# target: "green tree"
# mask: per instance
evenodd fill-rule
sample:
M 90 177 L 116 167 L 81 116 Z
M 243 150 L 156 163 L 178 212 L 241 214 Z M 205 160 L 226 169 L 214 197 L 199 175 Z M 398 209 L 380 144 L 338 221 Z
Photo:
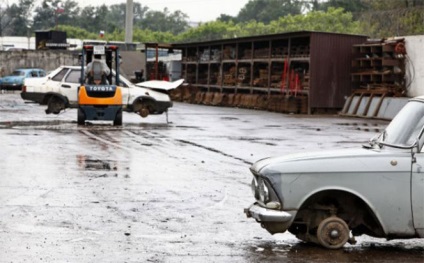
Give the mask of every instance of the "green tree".
M 401 0 L 403 1 L 397 0 L 362 0 L 362 2 L 366 5 L 370 7 L 370 11 L 378 11 L 391 10 L 407 8 L 411 8 L 415 7 L 424 6 L 424 1 L 422 0 Z
M 10 36 L 26 36 L 30 31 L 32 26 L 32 22 L 30 18 L 30 15 L 34 2 L 33 0 L 19 0 L 18 4 L 14 4 L 8 7 L 2 15 L 0 10 L 0 31 L 7 30 L 4 32 L 0 32 L 0 36 L 5 33 Z
M 72 26 L 68 25 L 59 25 L 58 28 L 58 30 L 63 31 L 65 31 L 67 35 L 67 38 L 86 39 L 98 39 L 99 37 L 99 35 L 95 33 L 89 32 L 79 27 Z
M 247 22 L 253 20 L 258 22 L 262 22 L 266 24 L 281 17 L 289 15 L 294 15 L 301 14 L 302 9 L 304 5 L 303 1 L 299 0 L 250 0 L 240 11 L 238 14 L 237 19 L 238 22 Z
M 162 12 L 158 11 L 148 11 L 142 21 L 138 24 L 141 28 L 145 29 L 149 29 L 153 31 L 170 32 L 174 34 L 178 34 L 185 31 L 188 27 L 188 23 L 187 20 L 188 16 L 180 11 L 176 11 L 172 13 L 166 8 Z
M 269 34 L 270 32 L 270 26 L 263 23 L 262 22 L 250 21 L 251 22 L 242 23 L 238 23 L 234 26 L 236 27 L 229 28 L 229 36 L 236 37 L 242 37 L 260 35 Z
M 223 14 L 222 14 L 215 20 L 225 22 L 236 21 L 237 19 L 238 18 L 229 15 Z
M 72 19 L 66 19 L 63 21 L 62 17 L 64 13 L 59 12 L 58 8 L 60 7 L 64 8 L 61 3 L 61 0 L 43 0 L 41 6 L 35 7 L 34 26 L 34 30 L 48 30 L 53 28 L 61 22 L 65 22 L 66 20 L 70 21 Z M 74 2 L 72 5 L 75 7 L 78 5 Z M 74 12 L 78 13 L 78 9 Z M 67 0 L 68 2 L 73 0 Z
M 349 12 L 354 14 L 358 14 L 368 9 L 370 7 L 369 6 L 365 1 L 361 0 L 348 0 L 350 1 L 342 0 L 327 0 L 327 1 L 320 3 L 317 7 L 319 8 L 314 10 L 315 11 L 325 11 L 329 8 L 331 7 L 336 8 L 341 8 L 345 10 L 345 12 Z
M 114 25 L 115 29 L 125 29 L 126 4 L 124 3 L 120 4 L 116 4 L 109 7 L 109 12 L 107 15 L 107 20 L 109 23 Z M 133 7 L 133 23 L 134 27 L 138 27 L 140 26 L 143 19 L 148 11 L 148 7 L 142 6 L 141 4 L 136 2 Z
M 176 35 L 173 34 L 169 32 L 164 32 L 154 31 L 147 29 L 140 29 L 138 28 L 134 30 L 134 34 L 133 35 L 134 41 L 139 42 L 146 43 L 150 42 L 163 43 L 171 43 L 176 41 Z
M 34 24 L 34 28 L 37 30 L 47 30 L 59 25 L 77 25 L 86 30 L 97 33 L 101 30 L 105 30 L 111 32 L 117 27 L 113 21 L 108 20 L 109 9 L 106 5 L 98 6 L 99 7 L 88 6 L 81 10 L 76 2 L 72 0 L 65 0 L 62 5 L 60 0 L 43 0 L 42 4 L 35 9 Z M 58 7 L 62 8 L 64 12 L 59 12 Z
M 314 11 L 310 12 L 305 15 L 299 15 L 282 17 L 279 19 L 270 23 L 270 33 L 280 33 L 294 31 L 299 31 L 303 30 L 327 32 L 340 33 L 347 33 L 356 34 L 360 33 L 359 28 L 359 23 L 353 19 L 352 13 L 347 13 L 341 8 L 334 8 L 330 7 L 327 12 L 319 11 Z
M 73 25 L 78 18 L 80 13 L 80 7 L 79 7 L 77 2 L 73 0 L 67 0 L 60 3 L 62 3 L 61 7 L 64 11 L 58 11 L 60 10 L 56 9 L 57 23 L 59 25 L 63 25 L 61 24 L 68 25 Z
M 82 10 L 78 20 L 79 21 L 78 25 L 82 28 L 90 32 L 94 33 L 99 34 L 100 31 L 104 31 L 106 35 L 110 33 L 115 31 L 116 29 L 121 28 L 115 22 L 108 19 L 108 15 L 110 14 L 109 9 L 105 4 L 95 7 L 91 6 L 87 6 Z M 124 17 L 123 19 L 125 19 L 125 15 Z
M 228 37 L 229 28 L 235 24 L 231 21 L 227 23 L 220 21 L 215 21 L 213 22 L 209 22 L 202 24 L 195 28 L 192 28 L 184 32 L 178 36 L 178 42 L 186 42 L 207 41 L 214 40 Z M 235 31 L 231 33 L 236 33 Z
M 0 36 L 1 38 L 4 34 L 7 35 L 9 26 L 13 19 L 13 18 L 9 13 L 10 7 L 7 2 L 2 0 L 1 2 L 0 0 Z
M 372 37 L 378 37 L 382 38 L 386 37 L 397 36 L 415 35 L 424 33 L 424 1 L 420 0 L 406 0 L 402 1 L 394 0 L 363 0 L 370 7 L 368 11 L 362 13 L 359 19 L 363 33 Z

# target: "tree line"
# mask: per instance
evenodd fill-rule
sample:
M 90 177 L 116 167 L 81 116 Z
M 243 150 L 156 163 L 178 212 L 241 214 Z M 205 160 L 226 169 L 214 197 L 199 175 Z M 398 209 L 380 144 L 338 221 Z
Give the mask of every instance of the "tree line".
M 203 23 L 191 28 L 188 16 L 181 11 L 170 12 L 166 7 L 163 11 L 152 10 L 138 2 L 134 2 L 133 42 L 182 42 L 201 41 L 248 36 L 289 32 L 303 30 L 367 35 L 371 37 L 382 37 L 424 34 L 424 0 L 264 0 L 250 0 L 234 17 L 222 13 L 215 21 Z M 0 36 L 27 36 L 35 31 L 56 29 L 66 31 L 69 38 L 90 39 L 100 39 L 99 32 L 104 31 L 106 40 L 124 41 L 125 36 L 125 22 L 126 4 L 79 7 L 77 2 L 73 0 L 43 0 L 40 6 L 35 6 L 35 0 L 21 0 L 16 4 L 8 5 L 0 0 Z

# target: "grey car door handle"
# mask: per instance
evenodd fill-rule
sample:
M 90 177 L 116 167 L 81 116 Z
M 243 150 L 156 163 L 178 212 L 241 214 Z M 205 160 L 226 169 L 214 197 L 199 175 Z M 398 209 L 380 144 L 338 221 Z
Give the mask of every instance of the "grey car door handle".
M 66 88 L 71 88 L 71 86 L 69 85 L 62 84 L 61 87 Z

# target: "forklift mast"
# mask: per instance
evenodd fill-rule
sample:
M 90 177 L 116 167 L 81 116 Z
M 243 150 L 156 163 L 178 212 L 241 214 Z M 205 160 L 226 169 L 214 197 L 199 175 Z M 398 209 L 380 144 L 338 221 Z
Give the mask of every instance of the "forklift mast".
M 110 45 L 102 46 L 85 45 L 82 50 L 81 63 L 81 73 L 80 84 L 83 85 L 85 84 L 85 69 L 86 65 L 90 63 L 93 59 L 95 54 L 101 55 L 105 57 L 105 61 L 107 65 L 111 70 L 109 76 L 107 76 L 108 83 L 113 83 L 112 80 L 113 76 L 112 71 L 113 69 L 115 72 L 115 82 L 116 84 L 120 83 L 119 78 L 120 73 L 119 70 L 120 61 L 119 48 L 118 46 Z

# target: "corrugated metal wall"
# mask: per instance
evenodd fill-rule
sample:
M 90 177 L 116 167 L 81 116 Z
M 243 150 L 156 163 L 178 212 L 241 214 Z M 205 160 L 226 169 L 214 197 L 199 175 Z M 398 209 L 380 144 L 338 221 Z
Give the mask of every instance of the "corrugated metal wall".
M 310 48 L 311 52 L 310 59 L 310 73 L 311 77 L 310 98 L 310 108 L 342 108 L 346 97 L 351 95 L 351 62 L 353 57 L 352 48 L 353 44 L 359 44 L 365 42 L 368 37 L 362 36 L 335 34 L 319 33 L 311 32 Z

